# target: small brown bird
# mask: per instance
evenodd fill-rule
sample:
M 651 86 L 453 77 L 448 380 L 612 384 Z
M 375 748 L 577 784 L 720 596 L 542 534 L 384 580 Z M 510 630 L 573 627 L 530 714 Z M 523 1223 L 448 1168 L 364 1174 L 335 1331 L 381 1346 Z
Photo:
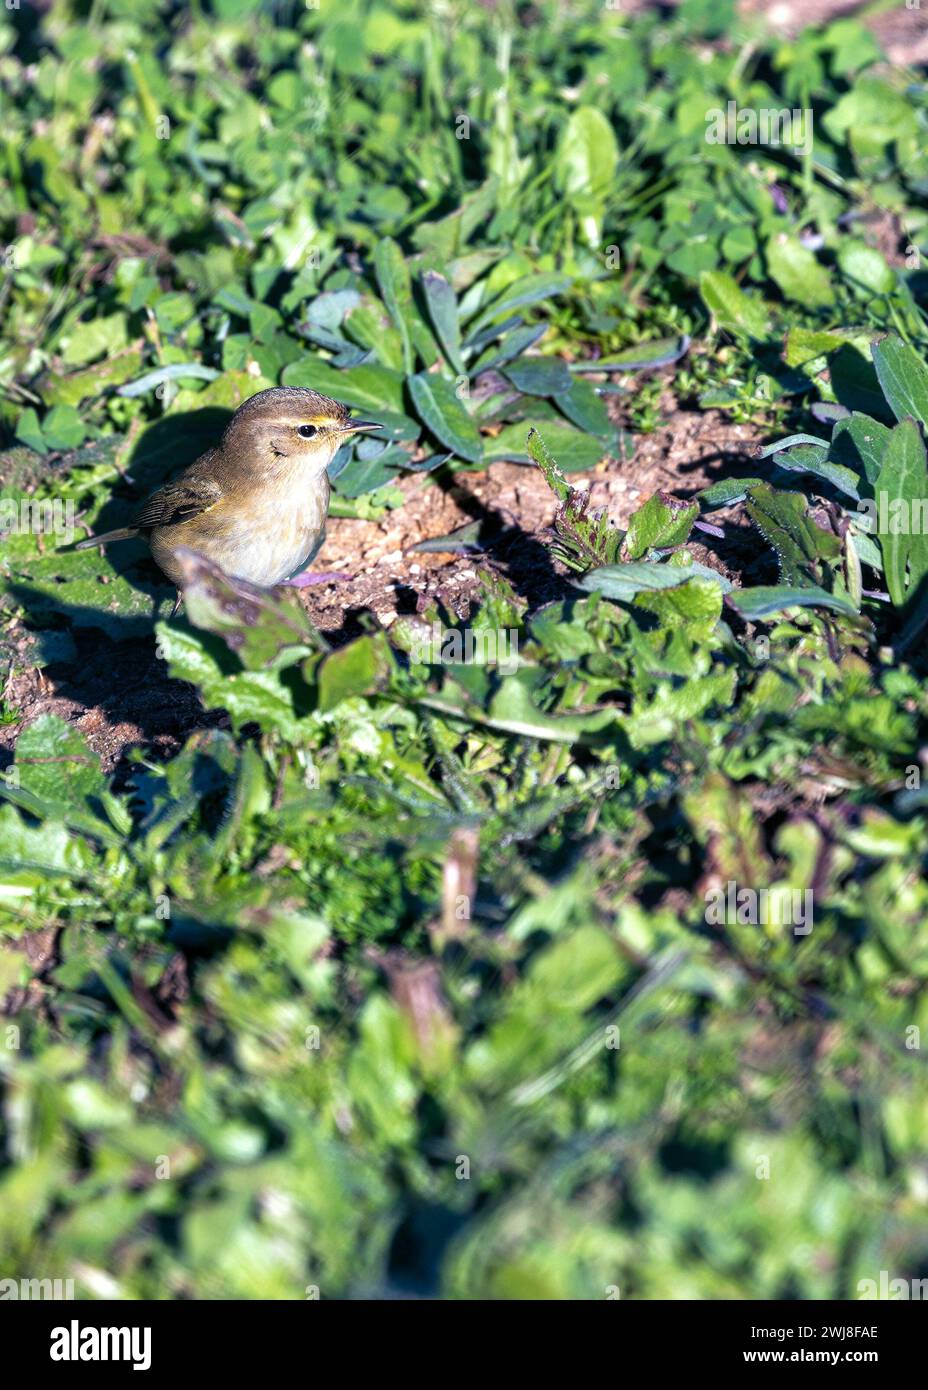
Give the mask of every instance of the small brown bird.
M 379 423 L 351 419 L 349 407 L 309 389 L 284 387 L 264 390 L 243 403 L 226 427 L 218 447 L 208 450 L 172 481 L 155 491 L 134 515 L 129 526 L 80 541 L 77 550 L 143 535 L 148 539 L 154 560 L 180 589 L 181 572 L 176 553 L 179 547 L 192 550 L 217 563 L 226 574 L 267 588 L 285 581 L 303 585 L 327 578 L 304 573 L 324 540 L 330 490 L 326 469 L 348 435 L 382 428 Z

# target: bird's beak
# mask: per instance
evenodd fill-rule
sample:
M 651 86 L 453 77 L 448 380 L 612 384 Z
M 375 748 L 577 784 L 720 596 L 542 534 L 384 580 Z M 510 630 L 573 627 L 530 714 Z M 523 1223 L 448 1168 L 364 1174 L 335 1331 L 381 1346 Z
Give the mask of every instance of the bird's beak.
M 339 428 L 341 433 L 348 433 L 374 431 L 384 428 L 380 423 L 360 420 L 350 420 Z

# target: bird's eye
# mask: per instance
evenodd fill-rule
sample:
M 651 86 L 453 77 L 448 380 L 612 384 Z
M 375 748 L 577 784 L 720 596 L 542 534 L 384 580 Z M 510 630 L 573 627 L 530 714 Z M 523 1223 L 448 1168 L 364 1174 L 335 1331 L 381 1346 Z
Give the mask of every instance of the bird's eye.
M 307 439 L 314 437 L 317 433 L 317 427 L 313 425 L 307 425 L 305 424 L 298 427 L 297 432 L 302 438 Z

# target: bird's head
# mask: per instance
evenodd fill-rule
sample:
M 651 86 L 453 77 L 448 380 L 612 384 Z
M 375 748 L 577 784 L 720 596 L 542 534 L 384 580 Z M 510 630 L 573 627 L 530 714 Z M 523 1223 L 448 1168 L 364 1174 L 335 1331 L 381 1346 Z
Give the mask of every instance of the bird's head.
M 382 426 L 376 422 L 352 419 L 350 409 L 344 404 L 306 388 L 282 387 L 265 390 L 248 399 L 236 412 L 223 433 L 221 448 L 226 462 L 234 467 L 239 464 L 250 473 L 265 472 L 272 474 L 282 465 L 304 464 L 310 474 L 318 476 L 323 473 L 342 444 L 355 432 L 379 430 Z

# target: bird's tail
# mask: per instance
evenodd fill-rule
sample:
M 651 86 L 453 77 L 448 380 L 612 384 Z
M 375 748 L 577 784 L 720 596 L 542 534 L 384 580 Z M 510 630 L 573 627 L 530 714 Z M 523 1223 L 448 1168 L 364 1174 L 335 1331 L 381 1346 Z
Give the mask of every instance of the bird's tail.
M 132 527 L 125 527 L 108 532 L 101 535 L 89 537 L 81 541 L 75 546 L 75 550 L 81 550 L 107 544 L 111 542 L 136 537 L 139 533 L 138 528 Z

